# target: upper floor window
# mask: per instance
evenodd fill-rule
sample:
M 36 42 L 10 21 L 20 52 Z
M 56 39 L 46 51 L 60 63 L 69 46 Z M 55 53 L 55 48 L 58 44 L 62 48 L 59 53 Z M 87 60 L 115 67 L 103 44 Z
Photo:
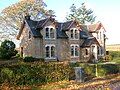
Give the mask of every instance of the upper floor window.
M 71 45 L 71 56 L 74 57 L 75 57 L 79 56 L 79 45 L 75 44 L 73 45 Z
M 55 57 L 55 45 L 53 45 L 49 44 L 45 46 L 46 50 L 45 48 L 46 54 L 45 52 L 46 58 L 50 59 L 54 59 Z
M 73 27 L 70 31 L 70 35 L 71 33 L 70 38 L 73 39 L 79 39 L 79 33 L 78 29 L 74 28 Z
M 46 27 L 45 30 L 45 38 L 48 39 L 54 39 L 55 37 L 55 31 L 53 27 Z

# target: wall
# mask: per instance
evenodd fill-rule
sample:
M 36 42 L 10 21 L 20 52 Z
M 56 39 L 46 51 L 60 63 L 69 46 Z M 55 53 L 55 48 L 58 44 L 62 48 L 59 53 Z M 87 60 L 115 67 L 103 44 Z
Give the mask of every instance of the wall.
M 69 40 L 67 39 L 57 39 L 57 59 L 61 61 L 61 60 L 64 61 L 68 60 L 69 62 L 71 60 L 70 55 L 70 47 Z

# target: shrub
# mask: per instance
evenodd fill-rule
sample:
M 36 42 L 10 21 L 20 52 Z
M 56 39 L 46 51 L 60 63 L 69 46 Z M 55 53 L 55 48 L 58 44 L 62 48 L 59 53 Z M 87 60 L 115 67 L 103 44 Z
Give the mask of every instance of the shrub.
M 1 80 L 0 80 L 2 83 L 6 81 L 10 83 L 12 81 L 14 80 L 12 80 L 14 75 L 12 70 L 11 70 L 8 68 L 2 68 L 0 73 L 1 75 Z
M 54 62 L 34 62 L 28 63 L 22 62 L 24 63 L 19 63 L 11 65 L 5 66 L 0 66 L 0 76 L 1 76 L 0 80 L 0 84 L 1 84 L 6 81 L 11 84 L 20 85 L 30 85 L 45 84 L 51 82 L 55 82 L 64 80 L 68 80 L 74 77 L 70 77 L 74 75 L 71 74 L 74 74 L 74 67 L 73 63 L 70 67 L 70 64 L 61 63 L 59 62 L 60 63 Z M 119 70 L 117 69 L 119 69 L 117 65 L 111 64 L 98 64 L 98 75 L 101 76 L 107 75 L 110 74 L 114 74 L 118 72 Z M 77 66 L 81 66 L 83 69 L 83 66 L 86 73 L 88 76 L 89 77 L 95 77 L 95 72 L 96 68 L 94 64 L 88 65 L 90 64 L 84 64 L 76 63 Z
M 120 51 L 110 51 L 110 55 L 112 59 L 116 58 L 120 58 Z
M 28 56 L 24 58 L 23 61 L 26 62 L 30 62 L 39 61 L 44 62 L 44 58 L 33 58 L 32 56 Z
M 1 43 L 0 50 L 0 58 L 3 59 L 10 59 L 11 57 L 16 55 L 17 53 L 16 49 L 15 51 L 15 46 L 14 42 L 7 40 L 5 40 L 5 41 Z
M 28 56 L 23 59 L 25 63 L 26 62 L 34 62 L 34 58 L 32 56 Z
M 98 76 L 105 76 L 106 75 L 119 73 L 119 66 L 115 64 L 99 64 L 98 67 Z

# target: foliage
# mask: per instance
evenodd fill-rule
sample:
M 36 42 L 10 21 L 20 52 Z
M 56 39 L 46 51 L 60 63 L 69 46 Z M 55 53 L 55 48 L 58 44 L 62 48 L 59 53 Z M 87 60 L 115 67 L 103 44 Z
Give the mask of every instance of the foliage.
M 5 40 L 5 41 L 1 43 L 0 50 L 0 58 L 5 59 L 10 59 L 11 57 L 16 55 L 17 53 L 16 49 L 15 51 L 15 46 L 14 42 L 7 40 Z
M 10 38 L 16 36 L 17 33 L 20 28 L 21 24 L 22 22 L 23 24 L 24 16 L 25 16 L 29 14 L 33 19 L 44 18 L 42 17 L 47 17 L 50 12 L 50 15 L 52 10 L 50 11 L 51 10 L 46 10 L 45 8 L 46 4 L 42 1 L 44 0 L 21 0 L 19 2 L 12 5 L 4 9 L 0 15 L 0 27 L 2 31 L 1 33 L 6 36 L 7 34 L 7 37 L 2 37 L 4 38 L 8 38 L 8 37 Z
M 113 58 L 111 59 L 116 58 L 120 58 L 120 51 L 110 51 L 109 55 Z
M 92 23 L 94 22 L 96 17 L 93 15 L 93 11 L 91 9 L 87 9 L 84 2 L 83 4 L 82 2 L 81 7 L 77 8 L 74 4 L 70 7 L 70 14 L 67 14 L 69 15 L 65 18 L 68 20 L 76 20 L 80 22 L 81 24 Z
M 29 62 L 40 61 L 44 62 L 44 58 L 35 58 L 31 56 L 27 56 L 22 60 L 25 62 Z
M 12 65 L 4 66 L 0 66 L 0 76 L 1 76 L 0 80 L 0 84 L 1 84 L 7 81 L 9 83 L 16 85 L 39 85 L 37 84 L 41 85 L 46 84 L 52 82 L 57 82 L 65 80 L 69 80 L 71 75 L 72 74 L 74 73 L 74 69 L 73 69 L 75 65 L 70 65 L 69 63 L 57 62 L 33 62 L 27 63 L 21 62 L 23 63 L 17 63 Z M 101 76 L 117 73 L 118 73 L 118 69 L 119 69 L 117 65 L 109 64 L 98 64 L 98 75 Z M 93 64 L 85 64 L 77 63 L 76 62 L 77 66 L 79 66 L 83 67 L 85 71 L 89 78 L 90 77 L 95 77 L 95 65 Z
M 38 62 L 40 63 L 34 62 L 36 63 L 21 63 L 13 65 L 5 66 L 7 67 L 1 67 L 0 70 L 0 72 L 1 70 L 0 75 L 6 75 L 5 77 L 1 77 L 0 79 L 0 83 L 4 83 L 7 78 L 7 82 L 9 79 L 9 83 L 10 83 L 18 85 L 28 85 L 41 84 L 45 84 L 49 82 L 54 82 L 64 80 L 68 80 L 70 68 L 68 67 L 70 66 L 62 63 L 48 63 Z M 12 79 L 10 76 L 6 76 L 10 73 L 12 72 Z
M 106 75 L 119 73 L 119 71 L 120 67 L 118 65 L 114 64 L 98 64 L 98 76 L 106 76 Z

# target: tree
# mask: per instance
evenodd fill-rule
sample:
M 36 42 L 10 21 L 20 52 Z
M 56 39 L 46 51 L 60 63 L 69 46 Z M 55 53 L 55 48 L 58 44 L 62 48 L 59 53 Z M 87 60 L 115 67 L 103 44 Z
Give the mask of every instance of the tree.
M 3 35 L 13 36 L 13 37 L 14 39 L 16 35 L 16 34 L 20 28 L 22 21 L 23 23 L 24 17 L 25 16 L 28 14 L 31 15 L 32 19 L 36 20 L 36 19 L 40 18 L 47 17 L 49 13 L 49 12 L 50 11 L 45 9 L 46 4 L 43 1 L 43 0 L 20 0 L 20 2 L 14 4 L 6 8 L 1 12 L 0 17 L 0 32 L 2 33 L 6 33 Z
M 17 53 L 16 49 L 15 51 L 15 46 L 14 42 L 7 40 L 5 40 L 5 41 L 1 43 L 0 50 L 0 58 L 5 59 L 10 59 L 11 57 L 16 55 Z
M 74 19 L 80 22 L 81 24 L 92 23 L 94 22 L 96 17 L 93 15 L 93 11 L 91 9 L 87 9 L 84 2 L 83 4 L 82 2 L 81 7 L 77 8 L 74 4 L 70 7 L 70 14 L 67 14 L 69 15 L 65 18 L 68 20 L 73 20 Z

